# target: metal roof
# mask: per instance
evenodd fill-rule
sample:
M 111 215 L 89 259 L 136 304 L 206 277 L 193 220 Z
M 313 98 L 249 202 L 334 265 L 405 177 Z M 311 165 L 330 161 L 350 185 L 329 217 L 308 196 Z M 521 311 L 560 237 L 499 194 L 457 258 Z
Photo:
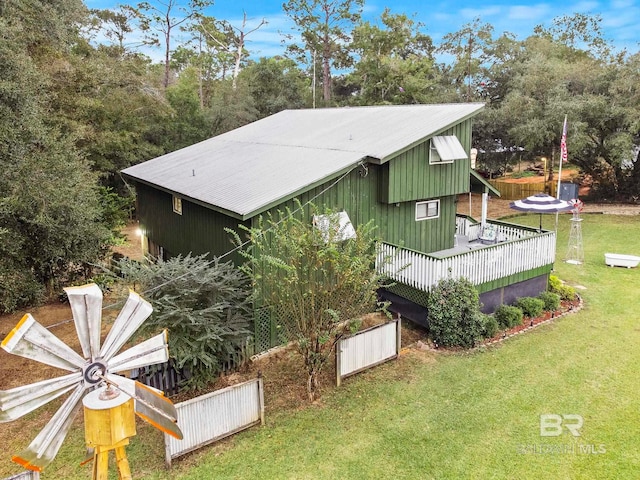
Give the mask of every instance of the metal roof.
M 194 201 L 242 218 L 249 218 L 265 210 L 275 203 L 338 175 L 357 165 L 363 159 L 382 164 L 399 153 L 478 113 L 485 105 L 477 103 L 420 105 L 356 107 L 300 110 L 287 110 L 226 133 L 123 170 L 126 176 Z

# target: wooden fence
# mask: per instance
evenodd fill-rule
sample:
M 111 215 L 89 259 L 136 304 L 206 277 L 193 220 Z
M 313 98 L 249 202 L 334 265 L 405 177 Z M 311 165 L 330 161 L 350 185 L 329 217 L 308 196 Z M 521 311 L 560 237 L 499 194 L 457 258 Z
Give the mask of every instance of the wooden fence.
M 515 183 L 498 180 L 488 180 L 489 183 L 500 192 L 501 196 L 500 198 L 506 200 L 516 200 L 540 193 L 547 193 L 552 196 L 556 197 L 557 187 L 557 180 L 552 182 L 520 183 Z
M 398 357 L 401 343 L 401 320 L 399 316 L 396 320 L 361 331 L 352 336 L 340 340 L 337 345 L 336 352 L 336 382 L 339 387 L 344 378 Z
M 179 403 L 175 405 L 178 415 L 178 423 L 184 435 L 183 440 L 178 440 L 165 434 L 165 462 L 169 468 L 173 459 L 255 425 L 264 423 L 264 403 L 263 382 L 262 377 L 258 378 Z

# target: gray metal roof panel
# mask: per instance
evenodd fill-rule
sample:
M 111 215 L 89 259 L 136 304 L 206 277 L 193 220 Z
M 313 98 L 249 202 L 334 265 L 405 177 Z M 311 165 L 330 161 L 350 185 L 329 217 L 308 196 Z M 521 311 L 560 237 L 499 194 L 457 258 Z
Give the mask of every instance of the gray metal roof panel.
M 229 132 L 123 170 L 124 174 L 183 196 L 244 216 L 248 216 L 264 207 L 332 176 L 369 156 L 383 161 L 388 157 L 439 132 L 480 111 L 483 104 L 471 104 L 384 106 L 305 110 L 287 110 Z

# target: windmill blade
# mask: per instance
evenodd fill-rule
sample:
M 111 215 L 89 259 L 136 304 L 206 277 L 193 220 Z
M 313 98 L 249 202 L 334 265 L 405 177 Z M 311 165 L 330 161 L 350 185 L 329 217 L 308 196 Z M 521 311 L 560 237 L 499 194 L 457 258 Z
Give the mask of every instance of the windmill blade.
M 0 391 L 0 423 L 11 421 L 19 418 L 73 389 L 82 379 L 82 373 L 78 372 L 63 376 L 46 380 L 4 391 Z
M 37 322 L 30 314 L 26 314 L 11 332 L 5 337 L 0 346 L 9 353 L 35 360 L 42 363 L 70 371 L 75 371 L 82 368 L 86 361 L 79 355 L 48 330 Z
M 131 291 L 125 304 L 115 321 L 104 343 L 100 352 L 100 357 L 107 363 L 131 337 L 140 326 L 149 316 L 153 310 L 151 304 L 146 301 L 133 291 Z
M 184 437 L 177 423 L 177 412 L 173 403 L 160 392 L 139 382 L 123 377 L 111 374 L 107 374 L 106 378 L 110 383 L 114 384 L 117 388 L 135 399 L 135 414 L 159 430 L 180 440 Z
M 12 460 L 27 469 L 36 471 L 40 471 L 53 460 L 57 453 L 72 424 L 73 420 L 81 405 L 81 401 L 86 392 L 85 386 L 80 383 L 76 388 L 32 442 L 27 449 L 12 458 Z
M 77 333 L 81 346 L 84 357 L 88 359 L 94 359 L 98 356 L 100 349 L 100 336 L 101 332 L 102 306 L 103 295 L 101 289 L 94 283 L 88 285 L 64 288 L 69 301 Z
M 166 330 L 161 333 L 111 358 L 108 364 L 108 370 L 111 372 L 121 372 L 150 365 L 167 362 L 169 358 L 167 339 L 167 334 Z

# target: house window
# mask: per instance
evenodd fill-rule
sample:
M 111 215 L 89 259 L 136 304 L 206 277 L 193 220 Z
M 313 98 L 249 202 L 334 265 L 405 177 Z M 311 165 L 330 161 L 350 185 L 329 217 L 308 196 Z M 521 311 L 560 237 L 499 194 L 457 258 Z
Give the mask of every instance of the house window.
M 466 159 L 469 157 L 458 139 L 455 135 L 451 135 L 447 136 L 435 136 L 431 138 L 429 152 L 429 164 L 443 164 L 452 163 L 456 160 Z
M 435 218 L 439 218 L 439 210 L 440 200 L 431 200 L 433 201 L 417 202 L 416 205 L 416 221 L 418 221 Z
M 342 241 L 356 237 L 356 233 L 354 228 L 347 213 L 343 211 L 334 214 L 326 215 L 314 215 L 312 222 L 315 228 L 321 232 L 324 241 L 328 242 L 330 238 L 334 241 Z M 334 229 L 333 235 L 330 234 L 330 228 Z
M 182 202 L 180 197 L 175 196 L 174 195 L 172 199 L 173 207 L 173 212 L 182 215 Z

